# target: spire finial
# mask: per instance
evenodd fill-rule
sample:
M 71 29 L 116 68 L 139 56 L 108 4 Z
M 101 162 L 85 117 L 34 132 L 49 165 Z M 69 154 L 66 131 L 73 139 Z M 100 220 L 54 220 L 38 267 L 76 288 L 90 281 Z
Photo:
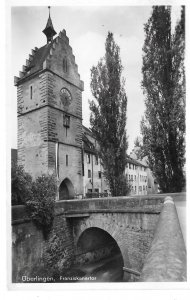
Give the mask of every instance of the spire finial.
M 47 38 L 47 43 L 51 42 L 53 39 L 53 37 L 56 33 L 56 31 L 54 30 L 50 14 L 50 6 L 48 6 L 49 12 L 49 17 L 47 22 L 46 27 L 43 31 L 44 35 L 45 34 Z

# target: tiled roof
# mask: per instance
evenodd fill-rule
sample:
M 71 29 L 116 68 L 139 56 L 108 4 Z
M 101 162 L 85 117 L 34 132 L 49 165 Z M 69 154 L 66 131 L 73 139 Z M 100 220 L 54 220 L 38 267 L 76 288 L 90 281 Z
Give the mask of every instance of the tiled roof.
M 135 165 L 140 166 L 147 168 L 147 166 L 146 165 L 141 163 L 136 160 L 135 160 L 129 156 L 127 154 L 127 162 Z
M 83 127 L 83 132 L 86 132 L 93 137 L 93 135 L 92 131 L 88 128 L 86 126 L 82 125 Z
M 90 141 L 85 134 L 84 132 L 83 134 L 83 138 L 82 136 L 83 144 L 83 148 L 85 152 L 90 152 L 88 153 L 96 154 L 96 150 L 93 144 L 93 143 L 90 142 Z
M 96 150 L 94 145 L 90 142 L 85 133 L 86 133 L 93 137 L 93 134 L 91 130 L 83 125 L 83 143 L 84 151 L 96 154 Z M 127 162 L 135 165 L 147 168 L 148 167 L 144 164 L 132 158 L 128 155 L 127 156 Z

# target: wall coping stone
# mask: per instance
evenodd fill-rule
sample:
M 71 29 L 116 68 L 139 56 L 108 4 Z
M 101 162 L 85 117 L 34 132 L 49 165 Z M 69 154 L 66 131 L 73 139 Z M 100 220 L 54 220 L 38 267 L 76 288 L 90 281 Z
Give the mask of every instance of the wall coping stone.
M 175 205 L 171 197 L 166 197 L 164 203 L 163 208 L 160 215 L 150 250 L 146 258 L 141 274 L 139 281 L 144 282 L 179 282 L 187 280 L 186 273 L 186 249 L 183 237 L 181 230 L 177 213 Z

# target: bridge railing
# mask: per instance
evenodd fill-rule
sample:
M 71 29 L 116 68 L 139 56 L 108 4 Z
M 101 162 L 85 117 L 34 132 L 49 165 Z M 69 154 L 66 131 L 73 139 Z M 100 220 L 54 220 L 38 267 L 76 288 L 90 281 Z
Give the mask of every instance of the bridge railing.
M 165 199 L 163 208 L 161 212 L 152 243 L 150 250 L 146 258 L 141 274 L 139 281 L 144 282 L 179 282 L 187 280 L 186 275 L 186 249 L 177 214 L 176 208 L 172 198 L 168 195 Z

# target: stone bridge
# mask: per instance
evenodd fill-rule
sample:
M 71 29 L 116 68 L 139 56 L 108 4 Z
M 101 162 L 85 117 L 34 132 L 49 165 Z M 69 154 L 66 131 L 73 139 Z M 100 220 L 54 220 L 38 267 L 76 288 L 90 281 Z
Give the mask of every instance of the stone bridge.
M 55 217 L 53 229 L 47 241 L 43 237 L 41 233 L 27 217 L 24 207 L 14 207 L 12 212 L 13 222 L 13 282 L 22 282 L 21 278 L 23 274 L 31 275 L 31 265 L 39 264 L 46 259 L 48 263 L 56 265 L 59 270 L 66 265 L 79 264 L 83 265 L 97 261 L 101 259 L 115 255 L 119 257 L 119 262 L 125 271 L 125 281 L 136 281 L 144 268 L 146 259 L 148 255 L 151 251 L 151 247 L 154 242 L 155 231 L 159 224 L 160 216 L 163 206 L 165 195 L 155 195 L 151 196 L 122 197 L 74 200 L 67 200 L 56 202 Z M 182 260 L 182 266 L 184 269 L 184 254 Z M 174 216 L 174 222 L 176 223 Z M 149 260 L 149 266 L 151 265 Z
M 126 198 L 126 197 L 84 200 L 70 200 L 60 203 L 60 206 L 64 204 L 65 218 L 72 220 L 73 235 L 76 257 L 80 256 L 79 261 L 81 258 L 81 253 L 84 260 L 96 257 L 99 257 L 98 252 L 99 248 L 102 257 L 102 252 L 106 253 L 107 243 L 116 242 L 121 252 L 124 266 L 135 271 L 140 272 L 142 268 L 144 260 L 149 250 L 154 234 L 155 229 L 163 203 L 163 199 L 156 196 L 154 197 L 130 197 Z M 94 248 L 97 251 L 94 253 Z

